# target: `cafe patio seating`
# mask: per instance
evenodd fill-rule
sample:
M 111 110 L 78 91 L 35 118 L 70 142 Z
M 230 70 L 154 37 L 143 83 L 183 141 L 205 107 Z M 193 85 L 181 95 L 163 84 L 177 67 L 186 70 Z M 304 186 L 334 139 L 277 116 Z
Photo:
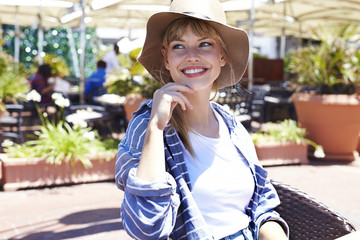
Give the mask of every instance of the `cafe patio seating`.
M 293 94 L 292 90 L 287 89 L 287 83 L 282 81 L 277 81 L 270 84 L 270 89 L 264 97 L 264 106 L 265 104 L 264 113 L 264 122 L 266 122 L 278 120 L 282 120 L 286 118 L 296 119 L 296 115 L 295 113 L 294 106 L 290 99 Z M 275 118 L 274 120 L 274 113 L 276 113 L 276 109 L 281 109 L 285 111 L 286 115 L 281 117 L 281 119 Z
M 216 102 L 222 105 L 227 106 L 233 111 L 236 119 L 243 124 L 245 128 L 249 131 L 251 131 L 251 126 L 252 118 L 251 114 L 252 108 L 252 94 L 243 89 L 240 85 L 236 87 L 230 87 L 220 90 L 217 97 Z
M 0 134 L 1 138 L 6 139 L 4 138 L 9 138 L 19 143 L 23 143 L 25 141 L 24 140 L 21 128 L 23 120 L 22 115 L 23 110 L 24 108 L 22 104 L 5 104 L 5 107 L 7 111 L 7 113 L 2 115 L 0 119 L 0 124 L 1 130 Z
M 258 120 L 260 123 L 264 123 L 265 121 L 266 116 L 265 115 L 265 97 L 269 92 L 271 88 L 269 84 L 266 84 L 262 85 L 254 85 L 251 90 L 251 94 L 253 95 L 252 100 L 252 117 L 258 119 Z
M 303 240 L 307 239 L 318 240 L 332 240 L 343 236 L 350 233 L 355 232 L 355 228 L 346 219 L 323 204 L 301 191 L 283 183 L 272 180 L 271 182 L 276 190 L 282 203 L 276 208 L 276 210 L 288 224 L 290 229 L 290 240 Z
M 98 131 L 100 135 L 104 136 L 110 134 L 111 134 L 111 127 L 109 122 L 110 118 L 110 113 L 106 109 L 106 108 L 102 106 L 85 104 L 78 105 L 72 105 L 66 109 L 66 118 L 65 116 L 66 121 L 70 123 L 74 123 L 78 121 L 78 120 L 82 120 L 86 122 L 90 126 Z

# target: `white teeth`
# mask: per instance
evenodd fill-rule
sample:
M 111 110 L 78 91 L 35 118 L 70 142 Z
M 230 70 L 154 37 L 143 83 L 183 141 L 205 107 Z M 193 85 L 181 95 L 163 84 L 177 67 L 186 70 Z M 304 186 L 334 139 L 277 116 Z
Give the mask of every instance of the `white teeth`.
M 184 70 L 184 73 L 187 74 L 191 74 L 198 73 L 206 70 L 204 69 L 200 68 L 202 69 L 192 69 Z

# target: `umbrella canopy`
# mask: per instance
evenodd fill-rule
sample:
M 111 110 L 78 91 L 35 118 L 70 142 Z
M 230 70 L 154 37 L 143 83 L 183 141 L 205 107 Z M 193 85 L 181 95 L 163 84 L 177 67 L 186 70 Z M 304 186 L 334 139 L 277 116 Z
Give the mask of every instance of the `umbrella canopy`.
M 85 12 L 85 23 L 87 27 L 113 27 L 125 29 L 142 28 L 146 26 L 147 19 L 153 14 L 164 9 L 166 10 L 170 4 L 170 0 L 157 0 L 159 1 L 151 0 L 87 0 L 84 12 Z M 81 10 L 76 3 L 80 0 L 67 0 L 74 2 L 74 7 L 67 12 L 60 20 L 60 22 L 69 26 L 74 27 L 79 26 L 81 19 Z
M 280 1 L 273 4 L 267 4 L 256 9 L 255 17 L 256 21 L 254 27 L 255 31 L 263 33 L 265 35 L 279 36 L 284 35 L 288 35 L 305 38 L 313 38 L 312 29 L 316 28 L 320 26 L 329 27 L 339 24 L 360 24 L 360 0 L 288 0 L 286 1 Z
M 145 28 L 148 18 L 153 14 L 160 11 L 168 11 L 171 0 L 110 0 L 106 1 L 95 0 L 91 1 L 87 1 L 87 8 L 85 12 L 86 15 L 85 20 L 87 26 L 94 27 L 110 27 L 125 28 L 129 29 L 134 28 Z M 236 25 L 236 21 L 243 21 L 248 20 L 249 14 L 248 14 L 252 1 L 256 2 L 255 6 L 259 6 L 268 2 L 268 0 L 219 0 L 221 1 L 226 12 L 232 12 L 233 19 L 228 23 L 234 26 Z M 80 21 L 80 15 L 74 14 L 72 20 L 70 17 L 65 23 L 72 26 L 77 26 Z
M 61 16 L 65 14 L 67 10 L 73 6 L 73 3 L 65 1 L 58 1 L 52 0 L 38 1 L 34 0 L 30 1 L 15 1 L 17 0 L 10 1 L 0 0 L 0 23 L 5 24 L 25 26 L 30 26 L 36 24 L 41 20 L 41 21 L 44 26 L 53 27 L 60 26 L 61 24 L 59 20 Z
M 338 23 L 349 23 L 360 24 L 360 0 L 274 0 L 270 1 L 266 0 L 255 0 L 255 20 L 252 26 L 255 33 L 273 36 L 289 35 L 299 37 L 311 37 L 311 32 L 309 29 L 316 27 L 320 24 L 326 26 Z M 81 19 L 81 11 L 80 0 L 38 0 L 28 1 L 14 0 L 10 1 L 6 0 L 0 0 L 0 23 L 5 24 L 17 24 L 23 26 L 33 25 L 39 22 L 41 16 L 42 25 L 50 27 L 65 26 L 76 27 L 80 25 Z M 85 0 L 85 22 L 88 27 L 113 27 L 130 29 L 137 28 L 144 28 L 149 17 L 154 13 L 160 11 L 166 11 L 170 4 L 171 0 Z M 250 17 L 250 4 L 252 0 L 221 0 L 227 15 L 228 23 L 234 26 L 240 26 L 248 31 L 250 27 L 249 21 Z

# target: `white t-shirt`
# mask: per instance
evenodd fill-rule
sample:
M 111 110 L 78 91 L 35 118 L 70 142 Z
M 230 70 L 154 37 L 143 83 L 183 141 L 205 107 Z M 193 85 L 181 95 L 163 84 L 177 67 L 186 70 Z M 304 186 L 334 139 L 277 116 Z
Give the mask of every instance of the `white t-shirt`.
M 197 204 L 207 224 L 215 239 L 219 239 L 235 233 L 249 225 L 249 218 L 245 212 L 254 191 L 255 183 L 250 169 L 246 160 L 237 150 L 230 138 L 229 131 L 222 117 L 214 111 L 219 123 L 219 132 L 220 138 L 209 138 L 197 133 L 190 133 L 190 141 L 193 147 L 195 154 L 194 158 L 188 151 L 184 149 L 184 156 L 192 187 L 192 193 Z

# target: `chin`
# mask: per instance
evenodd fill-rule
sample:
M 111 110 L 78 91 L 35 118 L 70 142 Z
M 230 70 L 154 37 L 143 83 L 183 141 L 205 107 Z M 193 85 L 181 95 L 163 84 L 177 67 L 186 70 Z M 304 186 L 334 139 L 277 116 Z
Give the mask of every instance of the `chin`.
M 211 89 L 212 88 L 212 84 L 206 83 L 207 84 L 203 83 L 188 83 L 187 86 L 188 86 L 195 91 L 196 91 L 204 90 L 209 88 Z

